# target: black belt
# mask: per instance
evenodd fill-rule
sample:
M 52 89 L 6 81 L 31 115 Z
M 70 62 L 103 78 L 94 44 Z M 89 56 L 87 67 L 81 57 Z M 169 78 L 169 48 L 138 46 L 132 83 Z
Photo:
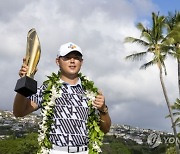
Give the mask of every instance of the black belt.
M 88 150 L 88 147 L 86 146 L 66 146 L 62 147 L 55 145 L 53 145 L 53 149 L 56 150 L 63 151 L 67 151 L 68 153 L 72 153 L 86 151 Z

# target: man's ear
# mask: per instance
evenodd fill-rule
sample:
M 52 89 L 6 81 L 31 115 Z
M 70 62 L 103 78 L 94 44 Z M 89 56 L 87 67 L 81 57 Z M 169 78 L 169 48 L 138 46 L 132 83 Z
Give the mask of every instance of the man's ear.
M 81 67 L 83 63 L 83 58 L 81 61 Z
M 58 56 L 56 59 L 56 63 L 59 67 L 59 62 L 60 58 Z

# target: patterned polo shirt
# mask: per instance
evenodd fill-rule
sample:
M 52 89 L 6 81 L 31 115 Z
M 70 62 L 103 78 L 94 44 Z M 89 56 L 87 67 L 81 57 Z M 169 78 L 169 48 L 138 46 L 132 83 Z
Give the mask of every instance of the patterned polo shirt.
M 51 127 L 50 137 L 50 141 L 54 144 L 60 146 L 74 146 L 87 145 L 88 141 L 88 131 L 86 126 L 88 115 L 88 107 L 87 105 L 88 99 L 85 95 L 85 93 L 81 85 L 81 83 L 80 79 L 79 79 L 76 85 L 70 85 L 67 83 L 63 82 L 62 86 L 61 87 L 61 95 L 60 97 L 55 99 L 55 104 L 54 117 L 53 115 L 54 122 Z M 43 94 L 42 94 L 45 89 L 45 85 L 43 85 L 38 88 L 37 93 L 29 97 L 32 101 L 36 102 L 41 109 L 42 102 L 43 98 Z

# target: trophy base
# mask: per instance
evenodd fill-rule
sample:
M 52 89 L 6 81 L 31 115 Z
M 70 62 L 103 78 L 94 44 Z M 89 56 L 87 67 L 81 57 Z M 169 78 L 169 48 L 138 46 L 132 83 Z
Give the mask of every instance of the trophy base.
M 22 95 L 26 97 L 36 93 L 37 91 L 37 81 L 36 81 L 33 79 L 27 76 L 25 76 L 21 78 L 17 81 L 15 88 L 14 92 L 15 90 L 16 92 L 21 94 Z

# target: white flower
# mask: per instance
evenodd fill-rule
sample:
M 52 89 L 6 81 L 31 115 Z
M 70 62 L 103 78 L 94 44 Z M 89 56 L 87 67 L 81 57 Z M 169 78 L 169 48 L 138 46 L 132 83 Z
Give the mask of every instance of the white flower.
M 61 92 L 56 93 L 58 92 L 54 93 L 54 95 L 53 99 L 55 100 L 57 98 L 61 97 L 62 92 L 60 91 Z
M 89 77 L 87 76 L 85 76 L 84 79 L 86 80 L 91 81 Z
M 52 88 L 52 94 L 51 99 L 55 104 L 55 99 L 61 96 L 61 91 L 57 92 L 56 88 L 55 87 L 54 85 Z
M 45 136 L 45 134 L 44 133 L 40 133 L 38 137 L 38 142 L 40 142 L 44 140 Z
M 57 84 L 61 84 L 65 82 L 61 79 L 58 81 L 57 80 Z
M 94 101 L 95 99 L 96 94 L 93 92 L 88 91 L 87 90 L 86 95 L 91 101 Z
M 45 111 L 45 114 L 47 114 L 47 110 L 52 109 L 48 106 L 46 106 L 44 107 Z
M 93 149 L 95 149 L 98 153 L 102 152 L 100 147 L 99 146 L 96 141 L 93 143 Z
M 49 149 L 48 149 L 44 147 L 42 147 L 40 152 L 37 154 L 49 154 Z

